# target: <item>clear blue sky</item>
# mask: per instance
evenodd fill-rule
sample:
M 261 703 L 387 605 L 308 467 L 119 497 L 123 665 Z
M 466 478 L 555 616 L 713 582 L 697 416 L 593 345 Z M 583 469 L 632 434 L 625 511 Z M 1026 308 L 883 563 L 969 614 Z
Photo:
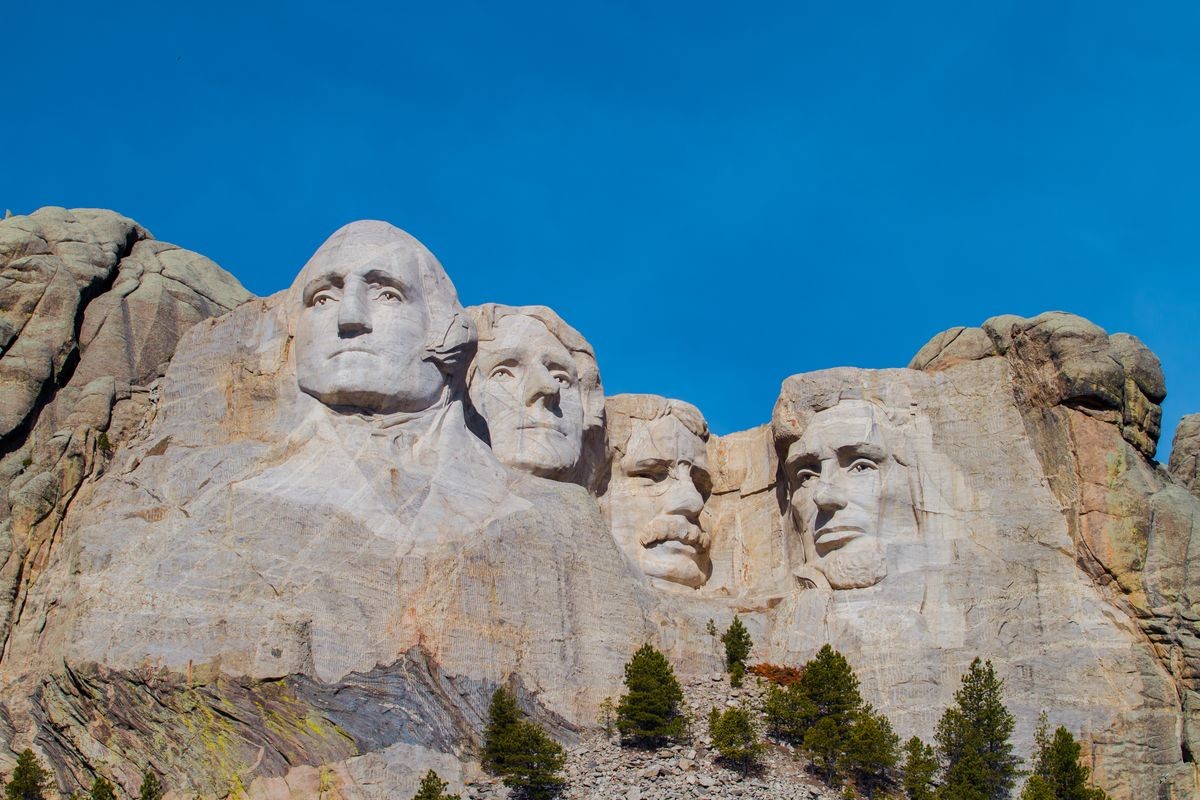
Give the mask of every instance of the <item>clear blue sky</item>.
M 542 303 L 554 307 L 596 345 L 607 390 L 655 392 L 694 401 L 720 433 L 765 422 L 784 376 L 835 365 L 902 366 L 930 336 L 952 325 L 976 325 L 993 314 L 1065 309 L 1142 338 L 1163 359 L 1168 387 L 1161 459 L 1180 414 L 1200 411 L 1200 6 L 1197 2 L 863 3 L 479 3 L 278 4 L 278 11 L 208 1 L 183 14 L 170 3 L 7 3 L 4 10 L 5 115 L 0 128 L 0 205 L 21 214 L 46 204 L 114 208 L 142 222 L 159 237 L 211 256 L 260 295 L 284 288 L 319 243 L 340 224 L 359 218 L 387 219 L 421 238 L 446 265 L 464 302 Z

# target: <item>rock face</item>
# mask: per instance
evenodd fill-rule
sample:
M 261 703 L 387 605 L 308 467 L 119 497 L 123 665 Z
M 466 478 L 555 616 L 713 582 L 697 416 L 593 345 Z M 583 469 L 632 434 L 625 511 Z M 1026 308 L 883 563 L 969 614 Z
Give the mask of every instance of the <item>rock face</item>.
M 1200 497 L 1200 414 L 1185 415 L 1177 427 L 1171 451 L 1169 466 L 1170 474 L 1182 485 Z
M 0 744 L 39 749 L 67 794 L 102 773 L 131 791 L 148 764 L 182 797 L 408 797 L 428 767 L 459 785 L 477 776 L 473 758 L 491 691 L 503 684 L 560 740 L 572 741 L 593 724 L 601 699 L 620 694 L 623 663 L 643 641 L 654 641 L 694 683 L 720 667 L 719 646 L 705 631 L 739 614 L 755 638 L 754 660 L 799 663 L 828 641 L 851 659 L 868 700 L 889 714 L 900 734 L 928 737 L 972 658 L 993 660 L 1018 720 L 1017 751 L 1028 751 L 1039 711 L 1083 740 L 1098 780 L 1115 798 L 1194 797 L 1200 716 L 1197 592 L 1200 524 L 1192 424 L 1181 425 L 1170 473 L 1152 461 L 1166 388 L 1158 361 L 1138 340 L 1063 313 L 1000 318 L 937 335 L 905 370 L 838 369 L 788 377 L 767 425 L 726 436 L 711 436 L 699 408 L 652 394 L 604 397 L 595 353 L 579 333 L 545 307 L 460 306 L 447 273 L 418 241 L 383 222 L 354 223 L 333 234 L 285 292 L 253 300 L 211 263 L 155 242 L 132 222 L 105 212 L 44 211 L 0 225 L 6 268 L 4 399 L 8 608 L 0 657 Z
M 197 321 L 225 313 L 250 297 L 233 277 L 202 256 L 156 240 L 133 221 L 107 210 L 46 208 L 28 216 L 15 216 L 0 222 L 0 561 L 0 647 L 6 642 L 11 625 L 20 618 L 26 590 L 36 582 L 47 562 L 65 512 L 83 482 L 102 474 L 112 449 L 128 438 L 145 419 L 151 397 L 181 335 Z

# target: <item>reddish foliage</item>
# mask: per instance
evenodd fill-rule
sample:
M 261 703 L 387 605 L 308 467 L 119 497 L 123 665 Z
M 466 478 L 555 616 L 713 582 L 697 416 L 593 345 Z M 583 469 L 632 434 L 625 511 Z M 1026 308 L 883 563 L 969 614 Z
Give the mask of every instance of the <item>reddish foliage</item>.
M 758 663 L 747 668 L 747 672 L 777 684 L 785 687 L 798 682 L 803 674 L 803 668 L 782 666 L 769 663 Z

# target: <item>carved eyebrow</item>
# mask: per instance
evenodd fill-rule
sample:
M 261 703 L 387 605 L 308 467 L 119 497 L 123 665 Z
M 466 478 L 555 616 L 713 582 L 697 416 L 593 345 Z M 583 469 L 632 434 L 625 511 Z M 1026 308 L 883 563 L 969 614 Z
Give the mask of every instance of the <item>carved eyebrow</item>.
M 659 469 L 661 468 L 670 469 L 673 462 L 667 459 L 657 458 L 641 458 L 631 463 L 628 467 L 629 470 L 638 470 Z
M 407 298 L 409 292 L 409 288 L 402 280 L 390 273 L 382 270 L 375 269 L 367 272 L 363 275 L 363 279 L 368 285 L 387 286 L 396 289 Z
M 306 283 L 303 292 L 303 301 L 306 306 L 310 305 L 315 294 L 324 289 L 332 287 L 337 288 L 342 288 L 345 280 L 341 274 L 334 272 L 324 272 Z
M 853 458 L 867 458 L 878 463 L 886 458 L 886 453 L 882 447 L 876 443 L 863 441 L 846 444 L 837 448 L 838 459 L 844 461 Z

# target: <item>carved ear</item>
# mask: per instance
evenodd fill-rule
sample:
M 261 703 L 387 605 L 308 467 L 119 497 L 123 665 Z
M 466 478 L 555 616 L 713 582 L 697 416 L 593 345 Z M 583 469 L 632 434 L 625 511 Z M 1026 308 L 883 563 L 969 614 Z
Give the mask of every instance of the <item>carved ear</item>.
M 426 359 L 434 361 L 445 374 L 452 375 L 461 374 L 473 356 L 477 342 L 476 329 L 470 317 L 464 311 L 457 311 L 452 316 L 447 326 L 440 336 L 435 331 L 426 347 Z

